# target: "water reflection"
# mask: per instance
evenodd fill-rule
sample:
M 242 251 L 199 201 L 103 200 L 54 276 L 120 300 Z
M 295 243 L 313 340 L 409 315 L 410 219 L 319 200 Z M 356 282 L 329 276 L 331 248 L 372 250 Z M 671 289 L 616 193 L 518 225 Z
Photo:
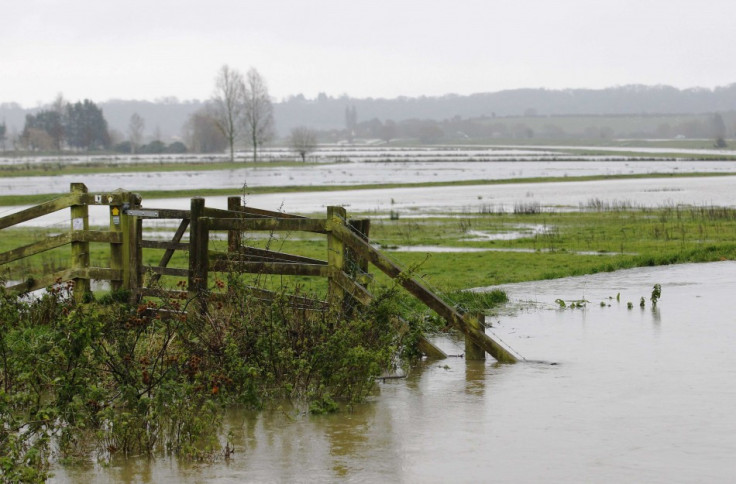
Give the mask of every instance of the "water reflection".
M 455 358 L 420 365 L 404 380 L 391 380 L 378 384 L 378 393 L 350 413 L 311 417 L 291 409 L 262 412 L 232 412 L 225 421 L 237 450 L 230 462 L 193 466 L 166 459 L 117 461 L 107 468 L 59 469 L 56 482 L 369 482 L 630 482 L 731 482 L 735 471 L 736 436 L 736 351 L 736 318 L 728 303 L 736 288 L 736 261 L 639 269 L 557 280 L 505 286 L 512 300 L 535 300 L 535 304 L 513 316 L 494 317 L 494 332 L 527 358 L 560 362 L 559 366 L 532 362 L 506 366 Z M 639 298 L 650 294 L 654 282 L 662 284 L 662 296 L 656 308 L 638 309 Z M 559 310 L 554 299 L 578 299 L 582 293 L 591 303 L 585 309 Z M 442 337 L 434 342 L 450 355 L 462 352 L 462 339 Z

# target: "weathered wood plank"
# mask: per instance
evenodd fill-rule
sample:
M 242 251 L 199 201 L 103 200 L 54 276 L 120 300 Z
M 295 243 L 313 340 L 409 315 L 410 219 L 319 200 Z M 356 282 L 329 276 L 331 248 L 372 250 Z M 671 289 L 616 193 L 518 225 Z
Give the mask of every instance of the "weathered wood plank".
M 293 232 L 300 231 L 320 233 L 326 233 L 325 226 L 325 220 L 302 218 L 271 218 L 253 219 L 248 218 L 244 219 L 210 219 L 210 230 L 279 231 L 288 231 Z
M 368 305 L 373 299 L 373 295 L 366 289 L 358 284 L 349 277 L 349 275 L 342 271 L 335 271 L 332 276 L 334 283 L 338 284 L 344 293 L 364 305 Z
M 408 274 L 403 273 L 402 269 L 392 261 L 346 227 L 337 223 L 328 223 L 328 229 L 341 238 L 344 242 L 352 247 L 360 256 L 364 257 L 379 269 L 398 282 L 409 292 L 438 314 L 464 333 L 473 341 L 498 361 L 502 363 L 514 363 L 518 360 L 507 350 L 487 335 L 469 324 L 460 313 L 446 303 L 421 283 Z
M 25 281 L 15 285 L 9 286 L 5 289 L 12 294 L 22 294 L 45 288 L 52 285 L 58 281 L 61 282 L 65 282 L 71 280 L 75 277 L 78 277 L 78 271 L 71 269 L 67 269 L 50 275 L 46 275 L 36 278 L 31 276 Z
M 228 233 L 228 252 L 235 252 L 241 247 L 242 243 L 242 233 L 238 230 L 229 230 Z M 240 209 L 242 208 L 241 201 L 241 197 L 237 196 L 228 197 L 228 210 L 240 213 Z
M 71 244 L 71 263 L 72 269 L 84 269 L 88 268 L 90 263 L 89 242 L 74 239 L 83 238 L 74 232 L 85 232 L 89 231 L 88 206 L 80 201 L 87 192 L 87 187 L 82 183 L 71 183 L 71 192 L 75 194 L 79 195 L 80 203 L 71 206 L 71 227 L 73 240 Z M 74 289 L 74 298 L 77 303 L 82 303 L 85 299 L 87 294 L 91 291 L 89 279 L 77 276 L 74 280 L 75 284 Z
M 26 245 L 0 254 L 0 264 L 5 264 L 63 246 L 70 243 L 72 239 L 71 234 L 67 232 L 66 233 L 48 237 L 41 241 Z
M 155 249 L 165 249 L 172 252 L 179 251 L 188 251 L 190 247 L 190 243 L 182 243 L 170 241 L 164 241 L 142 240 L 141 245 L 142 248 Z
M 175 233 L 171 242 L 164 248 L 166 249 L 159 263 L 159 267 L 167 267 L 176 249 L 186 251 L 190 250 L 190 244 L 188 243 L 184 244 L 180 242 L 190 223 L 189 219 L 184 218 L 181 222 Z M 160 278 L 162 274 L 154 274 L 149 284 L 155 284 Z M 144 247 L 144 243 L 149 241 L 141 241 L 141 247 Z
M 286 295 L 277 293 L 256 287 L 247 286 L 242 289 L 244 295 L 257 299 L 260 302 L 270 303 L 278 299 L 284 299 L 290 304 L 299 308 L 311 308 L 322 311 L 326 310 L 328 306 L 328 302 L 300 296 L 287 294 Z M 189 295 L 188 291 L 172 290 L 157 288 L 141 288 L 140 293 L 145 296 L 156 297 L 166 297 L 179 300 L 186 299 Z M 226 301 L 232 296 L 227 293 L 208 293 L 208 301 Z
M 327 277 L 329 272 L 328 266 L 320 264 L 286 263 L 274 262 L 247 262 L 223 260 L 213 261 L 210 267 L 211 271 L 222 272 L 236 272 L 256 274 L 272 274 L 285 275 L 316 276 Z
M 99 231 L 88 230 L 84 231 L 72 231 L 72 242 L 90 242 L 113 243 L 122 243 L 123 238 L 121 233 L 117 232 Z
M 76 285 L 78 280 L 101 280 L 114 281 L 121 280 L 124 273 L 120 270 L 99 267 L 75 268 L 59 271 L 53 274 L 41 276 L 37 278 L 31 277 L 25 281 L 15 285 L 6 288 L 10 293 L 21 294 L 37 290 L 46 288 L 58 282 L 63 283 L 74 279 Z
M 255 248 L 251 247 L 242 247 L 233 253 L 226 255 L 222 253 L 221 257 L 227 257 L 233 260 L 248 261 L 252 262 L 259 261 L 290 262 L 297 262 L 311 264 L 319 264 L 326 265 L 327 261 L 291 254 L 281 252 Z
M 342 310 L 346 309 L 345 304 L 345 292 L 343 289 L 343 284 L 340 284 L 337 279 L 344 270 L 346 263 L 346 247 L 342 239 L 333 233 L 328 231 L 327 244 L 327 254 L 328 264 L 330 268 L 328 286 L 328 299 L 331 305 Z M 345 228 L 346 210 L 342 207 L 328 206 L 326 216 L 326 226 L 334 226 L 338 225 Z
M 420 352 L 429 358 L 440 359 L 447 359 L 447 354 L 438 347 L 429 341 L 424 334 L 419 334 L 417 338 L 417 345 Z M 394 320 L 394 325 L 401 336 L 407 332 L 410 331 L 409 323 L 404 319 L 398 316 Z
M 197 197 L 191 199 L 190 204 L 190 241 L 188 290 L 190 299 L 199 298 L 196 303 L 200 315 L 206 314 L 207 310 L 207 301 L 201 298 L 207 294 L 207 288 L 209 265 L 208 257 L 209 237 L 209 221 L 212 219 L 201 216 L 205 206 L 205 198 Z
M 121 194 L 119 203 L 114 205 L 110 205 L 109 210 L 109 228 L 110 232 L 118 235 L 121 240 L 110 243 L 110 265 L 112 269 L 123 270 L 124 266 L 123 253 L 123 247 L 122 218 L 124 217 L 122 213 L 123 205 L 129 198 L 129 193 Z M 120 281 L 111 281 L 111 290 L 116 291 L 120 290 L 123 286 L 122 277 Z
M 0 218 L 0 230 L 9 227 L 64 209 L 71 207 L 72 205 L 80 203 L 80 194 L 76 193 L 72 193 L 58 198 L 20 211 Z
M 122 205 L 125 192 L 113 192 L 111 193 L 86 193 L 80 197 L 80 203 L 87 205 Z
M 159 266 L 141 266 L 141 274 L 145 274 L 149 272 L 159 276 L 158 279 L 163 275 L 170 276 L 189 277 L 189 270 L 180 268 L 171 268 Z
M 470 338 L 466 337 L 465 346 L 465 359 L 471 361 L 480 361 L 485 360 L 485 352 L 482 347 L 478 345 Z M 468 324 L 471 327 L 478 331 L 484 331 L 485 325 L 485 316 L 482 314 L 471 314 L 467 313 L 462 317 Z
M 280 212 L 272 211 L 245 206 L 242 206 L 237 210 L 243 213 L 247 216 L 253 217 L 276 218 L 304 219 L 308 217 L 298 215 Z
M 134 208 L 129 209 L 135 211 L 130 215 L 134 215 L 142 219 L 190 219 L 190 210 L 167 209 L 134 207 Z M 143 215 L 136 215 L 140 211 L 142 211 Z
M 100 267 L 89 267 L 82 271 L 78 271 L 78 277 L 91 280 L 121 281 L 123 277 L 123 271 L 119 269 L 115 269 Z

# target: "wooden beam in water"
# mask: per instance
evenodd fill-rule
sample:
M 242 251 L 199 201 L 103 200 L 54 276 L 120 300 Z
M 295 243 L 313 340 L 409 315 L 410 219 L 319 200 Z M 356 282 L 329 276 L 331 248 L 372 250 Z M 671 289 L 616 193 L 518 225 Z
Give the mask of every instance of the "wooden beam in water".
M 344 225 L 332 223 L 328 220 L 327 229 L 337 236 L 341 237 L 344 242 L 349 245 L 360 255 L 364 257 L 379 269 L 398 282 L 409 292 L 438 314 L 464 333 L 476 344 L 501 363 L 514 363 L 518 360 L 506 349 L 480 330 L 475 328 L 468 323 L 460 313 L 446 303 L 421 283 L 408 274 L 404 273 L 400 267 L 384 255 L 375 249 L 367 242 L 363 240 Z

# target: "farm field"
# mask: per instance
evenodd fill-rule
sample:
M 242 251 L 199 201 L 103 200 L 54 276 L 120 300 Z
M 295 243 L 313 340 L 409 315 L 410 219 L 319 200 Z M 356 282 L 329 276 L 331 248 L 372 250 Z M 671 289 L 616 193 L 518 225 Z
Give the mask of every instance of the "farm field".
M 258 335 L 282 321 L 284 305 L 263 313 L 215 313 L 203 330 L 165 318 L 156 323 L 143 317 L 149 306 L 141 305 L 132 317 L 118 310 L 108 286 L 92 285 L 99 305 L 88 311 L 47 304 L 31 311 L 60 319 L 46 330 L 11 326 L 7 342 L 43 348 L 54 338 L 64 343 L 43 351 L 62 362 L 66 344 L 88 344 L 95 361 L 75 360 L 85 378 L 95 379 L 94 367 L 113 367 L 113 383 L 82 385 L 75 372 L 49 377 L 48 389 L 63 391 L 70 384 L 94 403 L 102 396 L 127 409 L 135 401 L 140 413 L 104 413 L 114 425 L 84 441 L 84 428 L 71 428 L 63 443 L 68 462 L 82 462 L 74 466 L 54 465 L 55 482 L 94 482 L 102 480 L 169 482 L 216 480 L 332 480 L 340 478 L 379 480 L 399 475 L 408 480 L 430 480 L 433 472 L 480 480 L 471 462 L 482 458 L 475 445 L 463 451 L 463 435 L 478 431 L 469 414 L 496 424 L 485 432 L 481 445 L 499 455 L 498 476 L 512 480 L 534 480 L 541 476 L 582 481 L 601 474 L 598 462 L 609 463 L 603 480 L 632 479 L 644 451 L 629 448 L 628 433 L 615 438 L 621 420 L 636 426 L 640 440 L 659 450 L 654 457 L 663 470 L 688 454 L 689 468 L 659 474 L 669 479 L 695 472 L 719 481 L 732 449 L 727 432 L 719 433 L 711 422 L 692 420 L 690 410 L 697 405 L 720 417 L 718 428 L 733 429 L 729 395 L 720 390 L 730 381 L 728 353 L 712 335 L 729 333 L 725 294 L 732 290 L 736 240 L 736 177 L 731 160 L 599 159 L 597 154 L 578 160 L 476 161 L 328 161 L 297 166 L 275 161 L 272 165 L 193 171 L 125 173 L 157 192 L 142 199 L 144 209 L 189 209 L 189 195 L 203 194 L 202 185 L 263 172 L 276 181 L 296 173 L 315 184 L 290 186 L 279 180 L 263 187 L 223 188 L 205 200 L 208 207 L 227 208 L 226 195 L 240 195 L 247 206 L 323 218 L 327 206 L 343 205 L 351 218 L 371 218 L 370 239 L 387 257 L 454 307 L 484 312 L 489 333 L 522 360 L 518 365 L 502 365 L 451 358 L 397 369 L 406 380 L 382 380 L 371 389 L 339 380 L 339 370 L 349 363 L 368 370 L 393 359 L 385 344 L 404 346 L 403 340 L 372 339 L 384 308 L 367 310 L 372 323 L 339 335 L 322 319 L 263 335 L 263 339 L 226 340 L 236 334 Z M 243 234 L 246 245 L 320 259 L 330 258 L 324 236 L 275 232 Z M 70 231 L 72 220 L 68 209 L 1 232 L 0 253 Z M 3 266 L 0 278 L 17 283 L 68 267 L 73 254 L 64 246 Z M 306 276 L 256 275 L 227 280 L 227 284 L 252 284 L 264 289 L 327 297 L 327 281 Z M 396 284 L 378 272 L 369 287 L 393 310 L 417 318 L 425 331 L 444 328 L 425 307 L 396 293 Z M 565 441 L 569 452 L 522 469 L 512 464 L 523 449 L 505 444 L 520 435 L 533 441 L 541 453 L 549 441 Z M 332 357 L 300 359 L 302 341 L 311 337 L 328 356 L 350 337 L 375 345 L 344 364 Z M 18 198 L 40 184 L 40 200 L 55 198 L 54 177 L 38 175 L 0 179 L 10 187 L 18 180 Z M 59 193 L 68 193 L 68 182 L 126 181 L 120 172 L 74 173 L 59 181 Z M 153 218 L 143 222 L 145 240 L 170 241 L 177 223 Z M 524 403 L 526 421 L 497 425 L 537 392 L 557 396 L 544 409 Z M 349 390 L 350 411 L 320 416 L 334 407 L 326 385 Z M 441 330 L 431 340 L 450 355 L 463 354 L 462 340 Z M 660 430 L 678 421 L 678 437 L 701 448 L 716 446 L 720 452 L 685 451 Z M 91 266 L 109 267 L 110 243 L 89 242 Z M 439 432 L 457 451 L 452 463 L 440 462 L 441 446 L 425 445 Z M 112 217 L 107 206 L 90 206 L 90 226 L 108 227 Z M 71 415 L 100 415 L 99 408 L 72 401 L 63 408 Z M 8 368 L 23 383 L 23 364 L 39 372 L 47 359 L 21 361 Z M 611 436 L 604 445 L 590 446 L 587 429 L 593 424 Z M 177 452 L 153 459 L 136 457 L 157 448 L 157 437 Z M 337 378 L 312 386 L 302 372 L 306 367 Z M 251 411 L 263 404 L 262 395 L 282 398 L 278 411 Z M 666 415 L 652 409 L 662 394 L 678 401 Z M 211 233 L 209 250 L 227 250 L 226 232 Z M 271 359 L 244 360 L 247 345 L 257 344 Z M 163 276 L 161 286 L 177 290 L 187 285 L 181 275 Z M 191 422 L 190 438 L 166 433 L 168 426 Z M 275 335 L 301 335 L 281 349 L 271 354 Z M 177 250 L 168 267 L 188 269 L 187 252 Z M 146 248 L 143 263 L 156 266 L 164 249 Z M 233 465 L 221 461 L 224 443 L 237 450 Z M 187 301 L 160 301 L 166 311 L 175 315 Z M 582 414 L 564 399 L 596 402 Z M 29 206 L 11 204 L 0 208 L 0 218 Z M 170 387 L 155 390 L 148 372 L 154 372 Z M 228 277 L 210 272 L 209 286 L 220 287 Z M 166 177 L 192 179 L 180 188 L 167 184 Z M 662 301 L 648 298 L 654 284 L 661 285 Z M 560 421 L 540 434 L 538 426 L 554 417 Z M 257 381 L 261 394 L 237 385 Z M 85 458 L 99 442 L 98 462 Z M 698 392 L 679 395 L 682 381 Z M 693 338 L 693 327 L 705 324 L 708 330 Z M 351 172 L 372 183 L 350 183 Z M 667 378 L 669 366 L 679 368 L 677 379 Z M 282 463 L 311 461 L 310 469 Z M 456 414 L 444 411 L 449 394 Z M 701 321 L 695 307 L 707 308 L 707 317 Z M 160 411 L 177 408 L 169 422 Z M 210 460 L 197 465 L 182 455 Z M 106 392 L 122 384 L 128 393 Z M 590 367 L 596 368 L 595 382 L 586 376 Z M 682 364 L 683 353 L 699 363 Z M 296 381 L 278 380 L 293 371 Z M 619 406 L 635 409 L 636 416 L 619 410 Z M 632 386 L 639 389 L 635 401 L 629 397 Z M 90 193 L 106 191 L 89 183 Z M 416 464 L 418 447 L 426 460 Z M 135 392 L 154 395 L 141 401 Z M 142 181 L 154 174 L 158 183 Z

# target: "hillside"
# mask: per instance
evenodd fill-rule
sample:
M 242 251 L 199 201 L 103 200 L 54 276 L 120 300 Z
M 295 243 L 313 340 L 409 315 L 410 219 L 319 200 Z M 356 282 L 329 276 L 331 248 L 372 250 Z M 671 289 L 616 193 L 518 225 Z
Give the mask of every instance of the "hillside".
M 321 93 L 316 99 L 308 99 L 301 95 L 292 96 L 274 104 L 277 131 L 283 137 L 295 126 L 304 125 L 320 130 L 342 129 L 345 124 L 345 111 L 348 106 L 355 107 L 359 123 L 374 119 L 399 121 L 413 119 L 440 121 L 461 118 L 484 118 L 599 115 L 689 115 L 736 111 L 736 83 L 730 85 L 711 89 L 702 88 L 680 89 L 668 86 L 650 86 L 634 85 L 595 90 L 591 89 L 550 90 L 546 89 L 522 89 L 467 95 L 450 94 L 437 97 L 404 97 L 391 99 L 371 98 L 357 99 L 346 96 L 332 97 Z M 145 119 L 146 133 L 151 137 L 158 129 L 163 139 L 172 139 L 180 136 L 189 115 L 203 105 L 202 101 L 178 101 L 174 97 L 157 101 L 113 100 L 99 103 L 111 129 L 125 135 L 131 114 L 137 113 Z M 11 103 L 0 105 L 0 119 L 7 123 L 9 135 L 22 130 L 25 114 L 39 109 L 25 109 Z M 729 133 L 733 133 L 733 126 L 728 126 Z

